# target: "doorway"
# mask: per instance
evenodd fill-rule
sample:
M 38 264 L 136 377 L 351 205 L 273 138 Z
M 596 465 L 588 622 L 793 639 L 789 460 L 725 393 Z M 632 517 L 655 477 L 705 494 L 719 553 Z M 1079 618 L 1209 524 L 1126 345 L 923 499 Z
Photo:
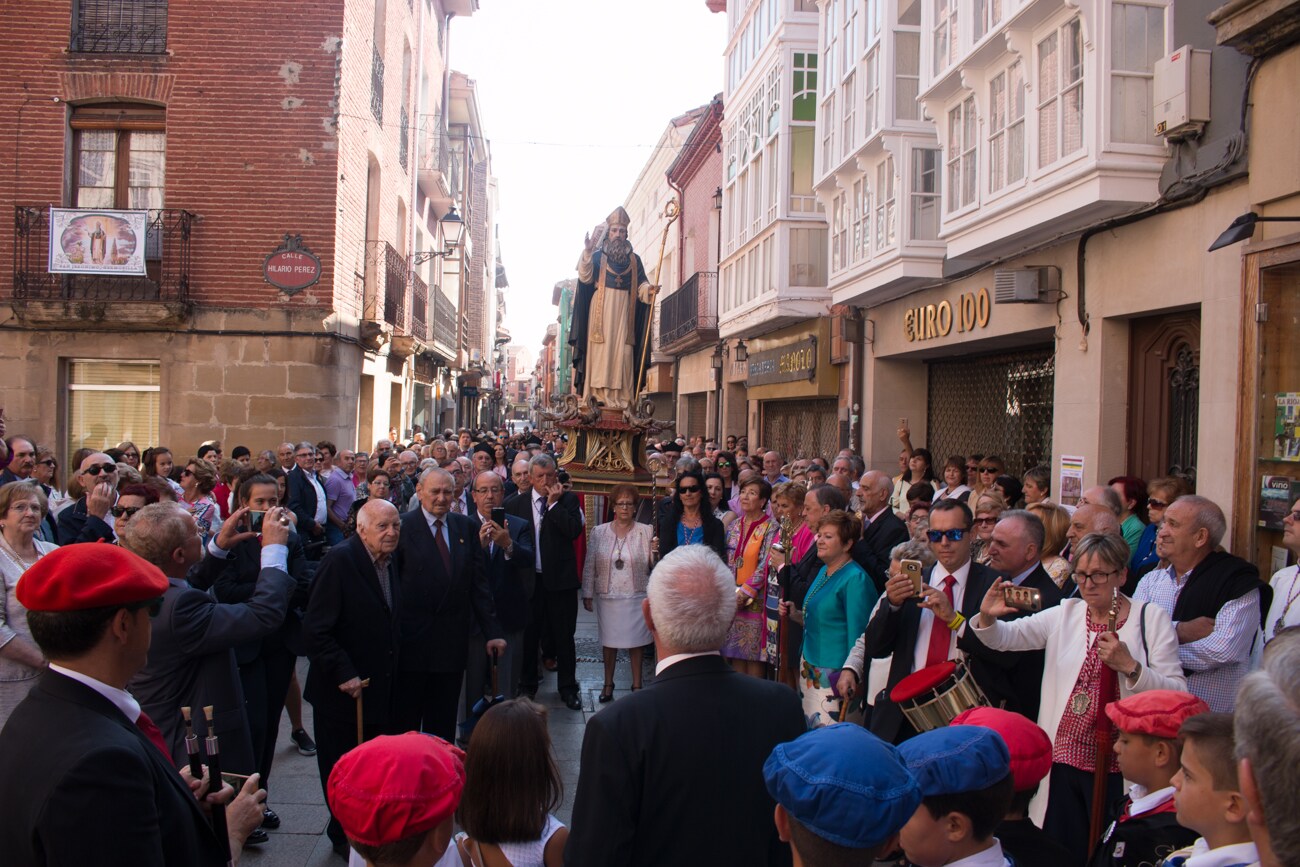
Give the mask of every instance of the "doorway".
M 1146 480 L 1169 475 L 1185 476 L 1195 488 L 1196 477 L 1201 333 L 1199 310 L 1134 319 L 1130 327 L 1130 360 L 1128 474 Z

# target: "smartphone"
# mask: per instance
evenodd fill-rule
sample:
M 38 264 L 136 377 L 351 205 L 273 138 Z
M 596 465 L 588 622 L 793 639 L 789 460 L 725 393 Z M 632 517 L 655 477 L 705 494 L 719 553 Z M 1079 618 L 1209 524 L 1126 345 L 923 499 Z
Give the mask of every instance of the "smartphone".
M 1039 612 L 1042 608 L 1042 595 L 1039 589 L 1008 584 L 1003 587 L 1004 602 L 1009 606 L 1025 612 Z
M 922 597 L 922 587 L 923 583 L 922 574 L 922 565 L 920 561 L 916 560 L 902 560 L 900 564 L 904 573 L 912 583 L 914 597 L 918 598 Z
M 262 531 L 264 521 L 267 511 L 251 511 L 248 513 L 250 522 L 250 528 L 252 532 L 257 533 Z
M 250 775 L 243 775 L 225 772 L 221 772 L 221 777 L 223 782 L 231 785 L 237 793 L 241 790 L 243 786 L 248 779 Z
M 908 428 L 908 418 L 904 417 L 899 417 L 899 428 Z
M 503 507 L 492 508 L 490 516 L 491 521 L 501 527 L 505 527 L 506 523 L 505 511 Z

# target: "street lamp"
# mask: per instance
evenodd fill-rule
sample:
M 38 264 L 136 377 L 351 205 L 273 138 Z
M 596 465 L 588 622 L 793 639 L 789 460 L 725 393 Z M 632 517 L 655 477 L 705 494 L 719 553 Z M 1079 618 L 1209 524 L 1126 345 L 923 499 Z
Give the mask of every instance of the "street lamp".
M 412 265 L 421 264 L 435 258 L 451 256 L 460 248 L 463 239 L 465 224 L 453 205 L 446 215 L 441 219 L 440 223 L 446 247 L 441 251 L 423 251 L 413 253 L 411 257 Z
M 1213 251 L 1248 239 L 1253 235 L 1256 222 L 1300 222 L 1300 217 L 1267 217 L 1261 216 L 1254 212 L 1248 212 L 1233 220 L 1229 227 L 1222 233 L 1218 237 L 1207 251 Z
M 722 211 L 723 202 L 723 192 L 721 186 L 718 186 L 715 191 L 712 198 L 713 200 L 713 206 L 714 210 Z
M 737 362 L 744 363 L 747 361 L 748 355 L 747 348 L 743 339 L 740 339 L 735 348 L 735 359 Z

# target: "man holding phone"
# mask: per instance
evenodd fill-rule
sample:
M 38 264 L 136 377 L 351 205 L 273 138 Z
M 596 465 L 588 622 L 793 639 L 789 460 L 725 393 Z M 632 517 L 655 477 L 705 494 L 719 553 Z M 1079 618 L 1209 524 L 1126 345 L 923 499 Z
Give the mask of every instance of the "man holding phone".
M 475 477 L 471 491 L 475 505 L 475 513 L 471 517 L 477 527 L 477 538 L 486 559 L 488 581 L 506 644 L 505 652 L 498 655 L 499 691 L 509 699 L 517 696 L 524 665 L 523 634 L 528 622 L 535 585 L 534 561 L 535 555 L 534 542 L 526 520 L 506 513 L 502 505 L 504 497 L 504 481 L 495 472 L 481 472 Z M 484 683 L 490 683 L 490 661 L 483 632 L 475 627 L 470 636 L 464 695 L 467 715 L 484 692 Z

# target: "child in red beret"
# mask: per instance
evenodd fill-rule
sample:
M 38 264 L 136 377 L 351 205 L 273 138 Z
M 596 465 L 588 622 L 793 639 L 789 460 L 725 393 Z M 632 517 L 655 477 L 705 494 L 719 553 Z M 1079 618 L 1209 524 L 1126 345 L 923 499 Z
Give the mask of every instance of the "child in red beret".
M 1112 818 L 1094 852 L 1092 867 L 1132 867 L 1155 864 L 1175 850 L 1191 844 L 1198 835 L 1178 823 L 1171 780 L 1179 768 L 1182 745 L 1178 730 L 1185 720 L 1209 709 L 1203 700 L 1188 693 L 1169 690 L 1149 690 L 1109 704 L 1105 710 L 1119 734 L 1114 748 L 1121 773 L 1132 784 L 1127 794 L 1117 803 Z

